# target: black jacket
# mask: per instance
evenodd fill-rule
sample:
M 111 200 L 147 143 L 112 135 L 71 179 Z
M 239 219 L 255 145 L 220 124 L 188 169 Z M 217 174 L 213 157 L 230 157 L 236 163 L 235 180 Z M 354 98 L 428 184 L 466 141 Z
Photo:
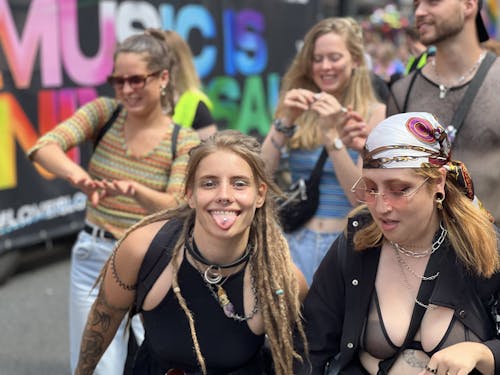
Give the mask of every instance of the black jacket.
M 351 361 L 356 360 L 359 349 L 359 341 L 363 324 L 367 315 L 374 286 L 380 253 L 380 247 L 354 252 L 352 240 L 354 233 L 371 220 L 370 214 L 363 214 L 349 219 L 346 238 L 343 234 L 335 241 L 316 272 L 311 288 L 304 302 L 304 317 L 309 346 L 310 359 L 312 366 L 312 374 L 323 374 L 325 364 L 339 352 L 341 368 L 345 368 Z M 442 247 L 445 267 L 440 268 L 440 275 L 429 299 L 430 303 L 454 309 L 456 315 L 464 325 L 474 332 L 491 350 L 495 358 L 495 374 L 500 374 L 500 340 L 495 338 L 495 326 L 489 313 L 488 302 L 493 294 L 500 290 L 500 273 L 489 279 L 480 278 L 468 272 L 458 260 L 452 248 L 448 245 Z M 309 374 L 309 369 L 305 365 L 296 373 Z

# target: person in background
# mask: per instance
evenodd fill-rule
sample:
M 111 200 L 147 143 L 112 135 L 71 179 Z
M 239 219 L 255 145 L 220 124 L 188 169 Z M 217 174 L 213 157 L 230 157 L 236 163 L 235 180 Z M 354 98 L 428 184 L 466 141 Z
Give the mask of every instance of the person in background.
M 485 41 L 481 43 L 482 48 L 483 48 L 486 50 L 490 51 L 495 54 L 495 55 L 500 56 L 500 41 L 496 39 L 490 38 L 491 39 Z
M 199 143 L 199 136 L 192 129 L 180 129 L 176 140 L 172 138 L 175 127 L 170 114 L 174 104 L 171 78 L 172 54 L 163 40 L 151 35 L 142 34 L 129 37 L 117 46 L 114 56 L 114 68 L 109 80 L 115 91 L 116 99 L 100 97 L 83 106 L 72 116 L 41 137 L 28 152 L 29 158 L 59 178 L 63 179 L 86 194 L 88 199 L 85 217 L 85 225 L 72 249 L 70 283 L 69 324 L 71 365 L 72 373 L 76 367 L 82 334 L 89 310 L 97 295 L 94 283 L 117 241 L 127 229 L 145 216 L 161 209 L 171 209 L 183 202 L 183 192 L 184 180 L 190 149 Z M 128 332 L 124 320 L 115 339 L 106 352 L 96 369 L 95 374 L 122 374 L 127 353 Z M 106 122 L 111 119 L 118 107 L 119 113 L 109 129 L 104 135 L 92 155 L 86 170 L 69 158 L 65 152 L 87 141 L 94 141 Z M 133 325 L 140 340 L 142 330 L 140 322 L 134 320 Z
M 361 167 L 359 160 L 357 140 L 368 132 L 371 127 L 385 117 L 385 106 L 376 100 L 372 87 L 370 73 L 367 68 L 361 27 L 353 18 L 327 18 L 314 25 L 306 34 L 303 45 L 283 79 L 280 97 L 275 119 L 263 143 L 263 156 L 270 171 L 274 172 L 279 165 L 284 152 L 288 152 L 292 181 L 309 177 L 322 150 L 326 147 L 329 157 L 324 167 L 320 183 L 320 202 L 314 217 L 302 227 L 291 233 L 286 234 L 294 261 L 310 283 L 314 272 L 329 247 L 344 226 L 345 216 L 357 203 L 349 189 L 359 176 Z M 350 132 L 350 148 L 346 148 L 339 134 L 341 128 L 356 126 L 356 131 Z
M 496 95 L 500 86 L 500 58 L 496 57 L 480 86 L 465 116 L 461 127 L 457 131 L 457 124 L 452 124 L 453 117 L 460 108 L 463 99 L 487 54 L 480 43 L 490 39 L 481 17 L 482 0 L 414 0 L 415 23 L 422 43 L 427 46 L 435 45 L 436 49 L 435 57 L 421 69 L 396 82 L 391 88 L 392 93 L 387 104 L 387 115 L 412 111 L 425 111 L 434 114 L 448 127 L 452 144 L 454 157 L 464 162 L 468 167 L 474 180 L 477 195 L 498 222 L 500 218 L 500 203 L 497 186 L 500 185 L 500 170 L 497 165 L 500 158 L 500 128 L 498 124 L 500 109 Z
M 353 194 L 363 205 L 352 211 L 344 232 L 332 246 L 319 267 L 304 304 L 303 316 L 305 324 L 312 370 L 307 366 L 297 367 L 296 374 L 322 375 L 326 366 L 336 374 L 400 374 L 415 375 L 500 374 L 500 341 L 496 336 L 498 329 L 498 308 L 495 319 L 491 313 L 491 306 L 498 303 L 500 288 L 500 260 L 496 230 L 487 212 L 475 203 L 472 182 L 464 164 L 450 159 L 450 146 L 445 130 L 432 114 L 417 112 L 392 115 L 375 127 L 368 136 L 363 156 L 363 175 L 352 187 Z
M 301 273 L 292 263 L 286 241 L 275 218 L 274 200 L 271 193 L 277 194 L 279 189 L 266 171 L 258 140 L 234 130 L 223 130 L 210 137 L 192 150 L 186 176 L 185 193 L 188 204 L 171 211 L 165 211 L 148 217 L 129 231 L 119 243 L 103 271 L 98 296 L 91 310 L 82 341 L 77 375 L 91 374 L 100 357 L 117 332 L 117 328 L 130 307 L 141 313 L 145 329 L 145 339 L 136 357 L 134 375 L 190 374 L 249 375 L 267 374 L 261 355 L 266 336 L 268 340 L 276 375 L 291 375 L 293 359 L 298 357 L 293 344 L 292 332 L 296 329 L 305 340 L 299 315 L 301 301 L 307 292 L 307 285 Z
M 173 80 L 175 106 L 173 116 L 174 122 L 179 124 L 184 127 L 189 127 L 196 130 L 202 140 L 213 134 L 217 131 L 217 126 L 211 114 L 211 111 L 213 106 L 210 100 L 201 90 L 202 85 L 194 65 L 192 52 L 189 46 L 183 38 L 173 30 L 161 30 L 149 29 L 146 31 L 152 34 L 158 33 L 162 33 L 168 46 L 172 52 L 174 62 L 171 76 Z
M 418 31 L 413 27 L 406 27 L 404 31 L 406 46 L 409 52 L 409 55 L 405 70 L 404 75 L 407 75 L 417 69 L 421 69 L 428 61 L 429 57 L 434 56 L 435 52 L 435 48 L 433 46 L 429 46 L 429 48 L 421 42 L 419 38 Z
M 383 78 L 388 84 L 390 86 L 392 83 L 403 75 L 405 70 L 405 66 L 397 54 L 396 47 L 389 41 L 383 41 L 378 47 L 375 56 L 373 70 L 376 74 Z

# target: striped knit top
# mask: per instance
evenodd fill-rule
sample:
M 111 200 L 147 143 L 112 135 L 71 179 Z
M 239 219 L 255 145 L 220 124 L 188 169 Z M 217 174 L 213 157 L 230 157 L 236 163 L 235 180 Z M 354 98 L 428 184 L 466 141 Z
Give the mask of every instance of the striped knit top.
M 331 159 L 327 158 L 323 168 L 323 172 L 320 182 L 320 189 L 319 206 L 314 216 L 324 218 L 344 218 L 353 207 L 352 207 L 341 186 L 337 178 Z M 296 181 L 301 178 L 308 179 L 320 155 L 323 148 L 319 147 L 313 150 L 297 149 L 289 150 L 289 162 L 292 181 Z M 356 164 L 358 157 L 358 153 L 348 149 L 349 154 Z
M 177 139 L 176 156 L 172 161 L 172 150 L 171 137 L 174 125 L 170 125 L 159 145 L 147 154 L 140 156 L 134 156 L 127 149 L 124 136 L 124 124 L 128 113 L 123 107 L 116 120 L 101 140 L 89 161 L 88 172 L 93 179 L 121 180 L 132 180 L 157 191 L 164 191 L 172 195 L 180 203 L 184 198 L 184 179 L 189 157 L 189 150 L 200 142 L 196 132 L 190 129 L 181 128 Z M 28 156 L 47 143 L 54 142 L 66 151 L 87 141 L 93 141 L 104 124 L 108 121 L 118 104 L 116 100 L 110 98 L 100 97 L 83 106 L 71 117 L 40 138 L 34 146 L 28 152 Z M 101 199 L 96 207 L 87 202 L 86 219 L 111 232 L 118 238 L 131 226 L 149 213 L 132 197 L 118 195 Z

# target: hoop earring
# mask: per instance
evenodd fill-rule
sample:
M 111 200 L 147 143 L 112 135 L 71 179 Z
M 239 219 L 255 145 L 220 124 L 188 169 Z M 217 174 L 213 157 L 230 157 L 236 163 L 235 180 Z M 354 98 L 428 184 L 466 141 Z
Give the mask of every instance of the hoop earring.
M 438 192 L 437 191 L 435 199 L 436 205 L 439 210 L 442 210 L 443 208 L 443 203 L 445 199 L 444 193 Z

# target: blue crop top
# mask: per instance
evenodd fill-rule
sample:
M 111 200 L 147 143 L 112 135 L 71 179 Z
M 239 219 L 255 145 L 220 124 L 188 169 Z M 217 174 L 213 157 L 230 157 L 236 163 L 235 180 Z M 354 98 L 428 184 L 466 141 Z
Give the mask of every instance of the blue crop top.
M 315 216 L 322 218 L 344 218 L 353 208 L 346 196 L 336 176 L 332 161 L 329 157 L 324 164 L 323 172 L 320 183 L 320 194 L 319 205 L 317 210 Z M 319 147 L 313 150 L 295 149 L 289 151 L 289 162 L 292 181 L 296 181 L 301 178 L 308 179 L 315 164 L 319 157 L 323 147 Z M 358 153 L 348 148 L 348 152 L 355 164 L 358 159 Z

